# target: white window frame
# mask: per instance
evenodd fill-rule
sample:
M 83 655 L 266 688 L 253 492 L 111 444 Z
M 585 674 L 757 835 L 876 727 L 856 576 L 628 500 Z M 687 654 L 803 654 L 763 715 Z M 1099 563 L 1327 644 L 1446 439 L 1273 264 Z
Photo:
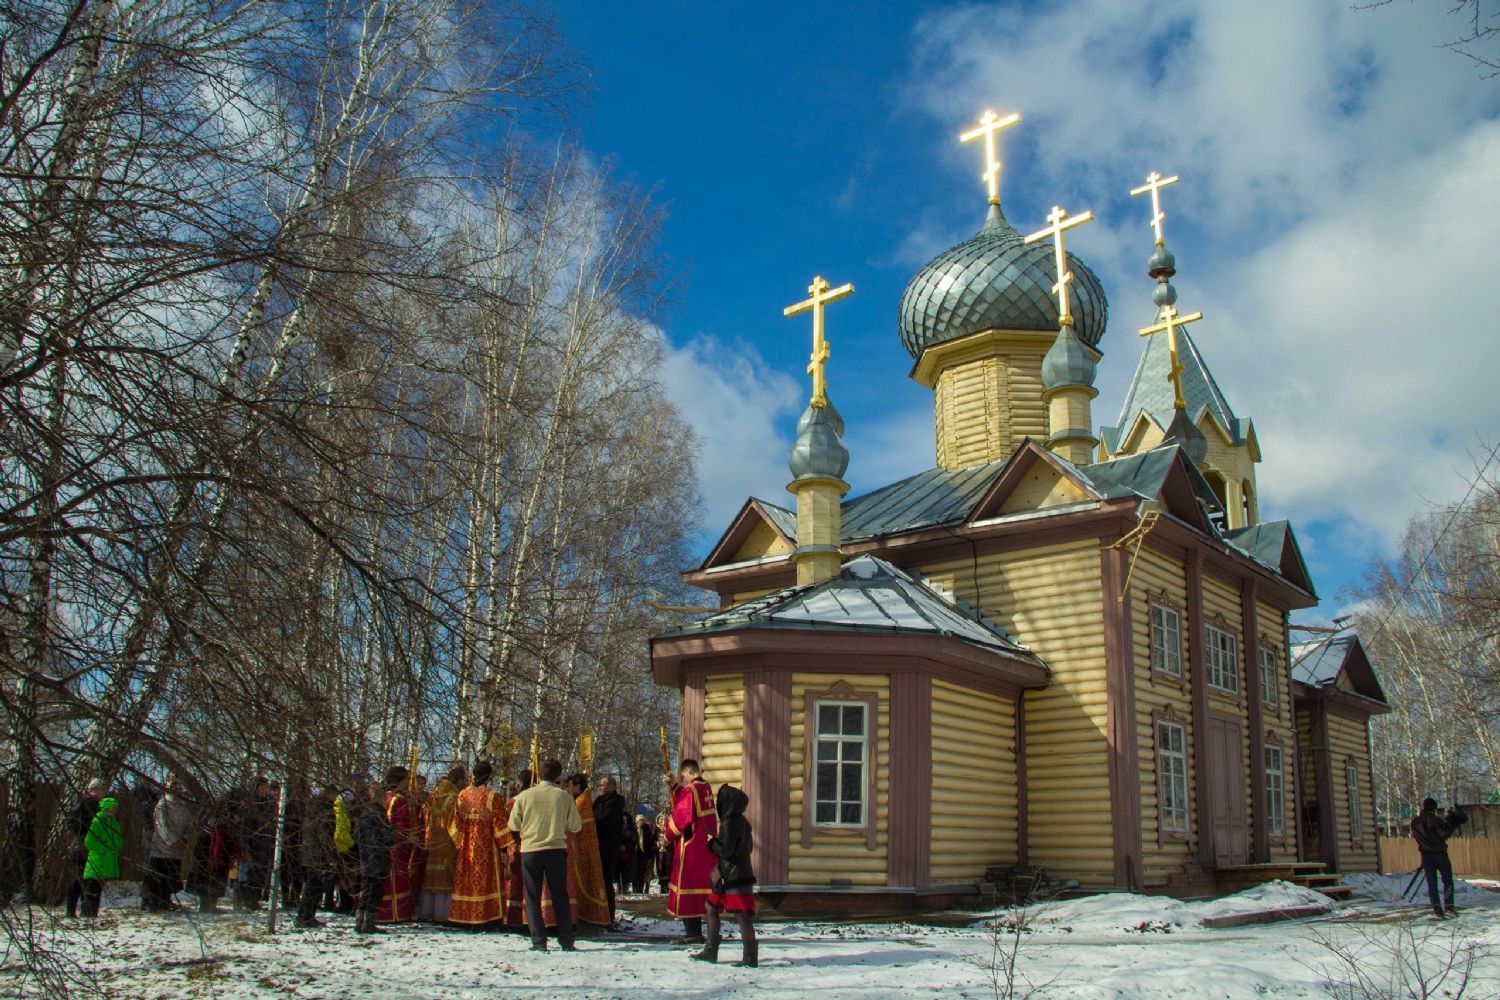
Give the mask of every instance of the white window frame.
M 1274 649 L 1268 646 L 1261 646 L 1258 651 L 1261 675 L 1261 696 L 1263 704 L 1279 708 L 1280 700 L 1279 658 Z
M 869 804 L 869 774 L 871 746 L 870 729 L 874 723 L 868 702 L 828 699 L 815 701 L 811 720 L 812 734 L 811 747 L 813 759 L 812 776 L 813 793 L 811 803 L 813 826 L 820 828 L 863 829 L 867 827 Z M 845 765 L 853 762 L 845 758 L 844 747 L 857 744 L 860 748 L 858 781 L 852 790 L 844 787 L 843 774 Z M 843 709 L 858 708 L 863 718 L 862 735 L 852 736 L 842 734 Z M 821 711 L 826 707 L 839 709 L 840 734 L 823 735 L 819 730 Z M 835 786 L 831 796 L 825 796 L 819 781 L 819 763 L 831 763 L 835 765 L 834 778 Z M 856 802 L 860 806 L 860 815 L 857 822 L 841 821 L 844 806 Z M 837 759 L 825 762 L 820 755 L 822 743 L 833 742 L 839 746 Z M 835 822 L 819 820 L 818 806 L 830 802 L 834 805 Z
M 1268 826 L 1269 837 L 1284 838 L 1286 834 L 1285 799 L 1285 775 L 1283 750 L 1278 746 L 1268 745 L 1264 746 Z
M 1187 835 L 1190 827 L 1186 741 L 1185 727 L 1178 723 L 1165 720 L 1156 720 L 1156 739 L 1158 814 L 1162 832 Z
M 1149 605 L 1150 642 L 1153 671 L 1176 678 L 1181 678 L 1182 669 L 1181 617 L 1178 610 L 1152 600 Z
M 1222 692 L 1235 695 L 1240 694 L 1240 678 L 1238 664 L 1238 637 L 1233 633 L 1213 625 L 1205 625 L 1205 679 L 1209 687 Z
M 1363 825 L 1361 805 L 1361 797 L 1359 793 L 1359 772 L 1358 765 L 1354 763 L 1347 763 L 1345 768 L 1346 790 L 1347 804 L 1351 842 L 1357 845 L 1363 838 Z

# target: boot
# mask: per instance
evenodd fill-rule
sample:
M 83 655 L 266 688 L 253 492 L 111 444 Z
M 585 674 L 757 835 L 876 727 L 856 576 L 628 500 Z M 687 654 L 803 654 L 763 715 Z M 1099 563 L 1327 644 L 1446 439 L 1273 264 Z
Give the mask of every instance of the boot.
M 699 944 L 704 943 L 703 930 L 703 920 L 699 918 L 683 918 L 685 934 L 675 942 L 679 944 Z
M 717 962 L 719 948 L 721 943 L 721 926 L 720 915 L 715 907 L 709 906 L 707 912 L 707 940 L 702 950 L 690 956 L 695 960 L 711 963 Z
M 758 943 L 756 937 L 752 915 L 748 913 L 738 913 L 737 917 L 742 943 L 742 955 L 741 960 L 735 963 L 736 967 L 758 968 Z

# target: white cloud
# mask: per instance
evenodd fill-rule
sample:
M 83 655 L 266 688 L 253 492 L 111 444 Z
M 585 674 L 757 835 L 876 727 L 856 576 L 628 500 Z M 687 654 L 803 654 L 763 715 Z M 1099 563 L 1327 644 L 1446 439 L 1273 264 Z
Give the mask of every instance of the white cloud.
M 1236 410 L 1256 419 L 1265 455 L 1260 484 L 1268 511 L 1335 524 L 1339 535 L 1374 534 L 1381 545 L 1393 545 L 1406 518 L 1430 500 L 1452 500 L 1462 491 L 1475 436 L 1500 436 L 1500 396 L 1491 385 L 1500 366 L 1500 291 L 1491 239 L 1500 217 L 1500 88 L 1477 79 L 1469 63 L 1440 48 L 1456 24 L 1431 5 L 1392 5 L 1369 11 L 1286 0 L 1250 4 L 1082 0 L 1042 10 L 968 7 L 929 16 L 918 25 L 909 104 L 957 125 L 982 108 L 1023 111 L 1022 172 L 1011 166 L 1003 179 L 1008 203 L 1094 208 L 1100 220 L 1073 243 L 1106 282 L 1112 318 L 1096 416 L 1112 421 L 1138 353 L 1132 328 L 1149 317 L 1147 207 L 1123 196 L 1151 168 L 1184 176 L 1167 194 L 1168 242 L 1178 256 L 1183 304 L 1209 315 L 1194 333 Z M 955 179 L 972 173 L 971 151 L 955 147 L 946 154 Z
M 681 346 L 669 345 L 664 353 L 662 379 L 668 393 L 699 437 L 698 475 L 704 502 L 702 527 L 707 536 L 717 537 L 748 496 L 755 495 L 779 503 L 786 498 L 784 487 L 790 476 L 785 462 L 791 443 L 781 430 L 800 408 L 803 390 L 795 378 L 770 368 L 753 348 L 742 343 L 731 345 L 712 337 L 700 336 Z

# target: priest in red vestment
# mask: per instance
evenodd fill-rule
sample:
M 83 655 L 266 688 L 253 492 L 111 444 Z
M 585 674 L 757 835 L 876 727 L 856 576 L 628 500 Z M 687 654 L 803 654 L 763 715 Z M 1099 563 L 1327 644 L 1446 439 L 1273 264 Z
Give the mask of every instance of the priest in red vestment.
M 505 798 L 488 787 L 494 768 L 486 761 L 475 766 L 471 785 L 459 793 L 449 833 L 455 848 L 452 892 L 448 918 L 451 923 L 478 926 L 501 920 L 505 913 L 504 876 L 508 866 L 507 856 L 513 839 L 507 825 L 510 810 Z
M 384 885 L 384 895 L 379 909 L 375 916 L 375 923 L 393 923 L 410 921 L 415 913 L 416 900 L 411 881 L 417 840 L 419 833 L 415 819 L 416 810 L 406 791 L 410 773 L 405 767 L 395 766 L 386 772 L 383 805 L 387 820 L 395 829 L 396 840 L 390 854 L 389 868 Z
M 564 787 L 575 797 L 575 804 L 581 815 L 582 827 L 578 832 L 569 836 L 570 866 L 574 874 L 576 901 L 572 911 L 575 921 L 606 927 L 611 923 L 607 893 L 587 775 L 576 774 L 569 777 Z
M 717 866 L 717 859 L 708 846 L 709 839 L 717 834 L 717 812 L 712 786 L 702 778 L 697 760 L 683 759 L 680 769 L 681 783 L 666 775 L 672 806 L 665 828 L 667 839 L 676 848 L 669 888 L 668 914 L 684 920 L 685 933 L 679 944 L 703 943 L 702 926 L 713 872 Z

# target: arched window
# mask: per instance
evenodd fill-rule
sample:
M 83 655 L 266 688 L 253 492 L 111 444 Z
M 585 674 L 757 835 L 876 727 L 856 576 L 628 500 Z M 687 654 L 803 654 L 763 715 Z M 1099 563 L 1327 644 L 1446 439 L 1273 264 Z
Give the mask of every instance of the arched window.
M 1244 522 L 1246 526 L 1258 524 L 1258 507 L 1254 492 L 1254 487 L 1248 479 L 1242 482 L 1242 495 Z

